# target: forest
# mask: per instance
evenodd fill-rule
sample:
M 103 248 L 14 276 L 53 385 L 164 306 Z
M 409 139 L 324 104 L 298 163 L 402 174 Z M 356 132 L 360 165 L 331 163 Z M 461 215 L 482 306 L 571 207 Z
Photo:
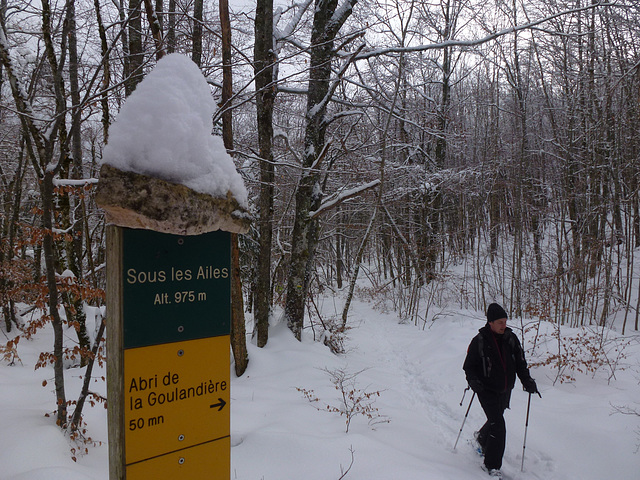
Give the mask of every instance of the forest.
M 299 340 L 303 329 L 312 329 L 319 339 L 338 351 L 353 295 L 385 299 L 404 320 L 423 326 L 445 304 L 481 311 L 496 298 L 514 315 L 572 327 L 616 325 L 624 335 L 640 328 L 640 280 L 634 270 L 640 245 L 640 5 L 634 0 L 360 0 L 257 0 L 257 4 L 218 0 L 0 0 L 0 298 L 3 332 L 21 331 L 4 343 L 0 352 L 9 363 L 18 356 L 18 342 L 50 323 L 56 336 L 51 351 L 42 353 L 39 364 L 55 366 L 58 425 L 78 427 L 88 392 L 85 388 L 70 416 L 63 378 L 64 361 L 86 368 L 89 379 L 94 361 L 102 361 L 104 329 L 87 332 L 85 308 L 104 306 L 106 246 L 104 214 L 93 201 L 102 155 L 118 111 L 148 71 L 167 53 L 187 54 L 203 72 L 219 109 L 212 119 L 212 132 L 221 136 L 248 188 L 253 221 L 248 234 L 235 236 L 232 342 L 238 376 L 247 365 L 246 336 L 260 347 L 269 343 L 269 322 L 278 312 Z M 345 297 L 342 315 L 325 319 L 317 309 L 316 298 L 329 292 Z M 78 335 L 72 344 L 64 343 L 63 329 L 72 327 Z

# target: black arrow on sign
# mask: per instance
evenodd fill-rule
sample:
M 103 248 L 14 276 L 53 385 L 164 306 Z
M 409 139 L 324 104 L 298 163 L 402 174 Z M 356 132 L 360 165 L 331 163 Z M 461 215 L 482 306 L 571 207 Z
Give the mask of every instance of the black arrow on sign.
M 214 404 L 210 405 L 210 408 L 214 408 L 218 407 L 218 411 L 221 411 L 224 407 L 226 404 L 226 403 L 223 398 L 219 398 L 219 403 Z

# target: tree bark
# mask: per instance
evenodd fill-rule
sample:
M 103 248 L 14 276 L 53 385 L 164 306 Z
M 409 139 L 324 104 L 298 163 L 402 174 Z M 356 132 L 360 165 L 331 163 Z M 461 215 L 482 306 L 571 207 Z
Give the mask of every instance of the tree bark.
M 42 216 L 44 233 L 43 240 L 43 250 L 46 268 L 46 279 L 48 290 L 48 305 L 54 333 L 54 373 L 57 408 L 56 422 L 62 429 L 67 427 L 67 404 L 65 391 L 64 368 L 63 362 L 64 340 L 63 324 L 59 314 L 59 305 L 57 281 L 57 267 L 58 259 L 55 248 L 53 227 L 54 213 L 54 178 L 68 159 L 67 134 L 63 114 L 66 110 L 64 83 L 61 72 L 67 52 L 66 40 L 69 35 L 69 21 L 64 24 L 60 49 L 60 60 L 58 60 L 52 39 L 50 6 L 48 0 L 43 0 L 42 20 L 42 29 L 47 59 L 52 73 L 57 118 L 52 127 L 47 130 L 47 136 L 43 135 L 34 124 L 30 123 L 30 135 L 38 140 L 38 153 L 40 164 L 41 178 Z M 56 136 L 59 142 L 59 159 L 54 169 L 50 165 L 54 157 Z
M 242 289 L 240 265 L 240 254 L 238 238 L 238 234 L 233 233 L 231 236 L 231 298 L 232 303 L 231 336 L 231 343 L 234 359 L 235 372 L 238 377 L 242 376 L 246 370 L 248 365 L 249 359 L 246 342 L 246 332 Z
M 176 21 L 175 23 L 176 9 L 176 0 L 169 0 L 168 12 L 167 41 L 167 53 L 174 53 L 176 48 L 176 38 L 175 29 Z
M 90 393 L 89 388 L 92 377 L 93 366 L 98 355 L 99 346 L 103 339 L 103 335 L 106 327 L 106 320 L 101 317 L 101 323 L 96 336 L 95 342 L 91 350 L 91 355 L 88 360 L 84 376 L 82 389 L 76 403 L 76 407 L 74 411 L 70 425 L 71 431 L 76 431 L 80 426 L 82 419 L 82 415 L 84 404 Z
M 94 8 L 95 8 L 98 30 L 101 42 L 102 65 L 103 73 L 101 99 L 100 99 L 102 111 L 101 119 L 102 127 L 103 140 L 105 144 L 108 143 L 108 134 L 110 123 L 108 89 L 110 85 L 109 47 L 106 35 L 106 30 L 102 18 L 100 6 L 100 0 L 94 0 Z
M 302 174 L 295 193 L 296 203 L 285 308 L 285 318 L 296 339 L 301 340 L 304 318 L 304 306 L 308 291 L 315 250 L 318 242 L 318 220 L 310 218 L 310 212 L 319 208 L 322 198 L 320 168 L 328 149 L 325 139 L 327 125 L 325 117 L 330 96 L 331 76 L 331 65 L 334 54 L 334 40 L 340 29 L 350 15 L 357 0 L 346 0 L 339 10 L 337 0 L 316 0 L 310 50 L 310 74 L 307 98 L 305 140 Z
M 128 35 L 129 39 L 128 50 L 125 54 L 125 59 L 126 71 L 128 75 L 125 79 L 125 95 L 128 96 L 134 91 L 138 83 L 142 82 L 143 76 L 143 72 L 142 67 L 144 58 L 142 41 L 141 0 L 129 0 L 129 22 Z
M 193 31 L 192 38 L 192 61 L 201 68 L 202 60 L 203 27 L 202 25 L 203 19 L 203 0 L 195 0 L 194 5 Z
M 143 0 L 145 5 L 145 10 L 154 41 L 156 50 L 156 60 L 160 60 L 164 55 L 164 41 L 162 31 L 161 22 L 153 5 L 151 0 Z
M 20 210 L 22 199 L 22 187 L 25 169 L 25 144 L 24 135 L 21 135 L 20 150 L 18 157 L 18 161 L 12 181 L 7 185 L 2 184 L 6 188 L 4 202 L 6 206 L 5 215 L 5 221 L 2 226 L 2 236 L 7 239 L 6 243 L 0 245 L 0 264 L 7 262 L 11 262 L 14 257 L 14 249 L 16 246 L 16 231 L 18 227 L 20 216 Z M 0 278 L 0 295 L 2 295 L 1 301 L 6 331 L 9 332 L 12 330 L 12 324 L 16 324 L 15 305 L 14 299 L 9 295 L 9 291 L 14 288 L 15 280 L 5 273 Z
M 272 149 L 273 129 L 273 109 L 276 92 L 274 81 L 273 10 L 273 0 L 258 0 L 256 10 L 254 58 L 254 69 L 255 75 L 260 172 L 259 215 L 259 249 L 257 261 L 257 276 L 254 301 L 255 309 L 255 326 L 254 335 L 258 346 L 263 347 L 267 344 L 269 321 L 271 309 L 271 259 L 274 182 L 274 170 Z
M 222 52 L 222 69 L 223 75 L 222 84 L 222 105 L 223 111 L 222 116 L 222 123 L 223 141 L 226 149 L 230 151 L 234 149 L 232 114 L 233 78 L 232 71 L 232 46 L 231 29 L 228 0 L 219 0 L 219 14 L 221 26 Z
M 249 360 L 246 343 L 246 333 L 241 276 L 239 241 L 238 234 L 231 234 L 231 286 L 232 308 L 231 333 L 231 344 L 234 357 L 235 372 L 237 376 L 243 375 L 246 370 Z M 230 105 L 232 96 L 231 39 L 231 33 L 228 0 L 219 0 L 219 15 L 221 24 L 222 40 L 223 75 L 222 102 L 224 110 L 222 118 L 223 141 L 226 149 L 231 152 L 234 148 L 232 121 L 232 112 Z
M 80 107 L 81 99 L 79 87 L 78 72 L 79 59 L 78 55 L 75 13 L 75 2 L 70 2 L 68 14 L 69 24 L 69 84 L 72 103 L 71 148 L 72 157 L 70 178 L 78 180 L 83 178 L 82 159 L 81 111 Z M 71 242 L 66 242 L 67 255 L 69 259 L 69 267 L 79 283 L 83 278 L 82 263 L 83 249 L 84 209 L 79 205 L 83 200 L 77 195 L 72 196 L 71 192 L 65 192 L 68 202 L 74 208 L 73 223 L 70 229 L 72 233 Z M 84 310 L 83 299 L 79 296 L 69 294 L 69 300 L 73 307 L 73 315 L 67 320 L 76 322 L 76 331 L 80 346 L 88 350 L 90 346 L 90 341 L 86 326 L 86 315 Z M 89 360 L 84 355 L 81 359 L 81 365 L 85 366 Z M 68 315 L 72 309 L 67 309 Z
M 62 428 L 66 428 L 67 420 L 67 403 L 66 398 L 63 359 L 63 343 L 64 337 L 63 326 L 58 309 L 58 293 L 56 273 L 52 222 L 54 190 L 53 181 L 54 171 L 46 170 L 42 183 L 43 223 L 45 234 L 43 240 L 43 249 L 45 261 L 48 292 L 48 303 L 54 335 L 54 377 L 57 405 L 56 423 Z

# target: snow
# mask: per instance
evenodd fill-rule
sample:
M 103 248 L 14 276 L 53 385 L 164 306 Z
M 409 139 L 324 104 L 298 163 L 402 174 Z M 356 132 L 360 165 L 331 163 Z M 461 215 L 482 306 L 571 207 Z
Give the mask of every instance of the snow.
M 218 197 L 226 197 L 229 190 L 242 207 L 248 206 L 247 194 L 244 184 L 220 137 L 212 135 L 212 117 L 216 107 L 207 82 L 197 66 L 186 56 L 175 53 L 163 57 L 127 99 L 110 129 L 109 142 L 105 148 L 103 162 L 122 170 L 153 176 L 175 183 L 182 184 L 196 191 Z
M 99 180 L 96 178 L 87 178 L 75 180 L 73 179 L 66 179 L 54 178 L 53 181 L 54 186 L 69 186 L 82 187 L 86 185 L 93 184 L 97 184 Z
M 380 184 L 380 180 L 376 178 L 376 180 L 339 192 L 335 195 L 324 200 L 317 210 L 309 212 L 309 217 L 312 218 L 325 211 L 330 209 L 346 200 Z
M 479 467 L 481 461 L 468 442 L 485 419 L 477 400 L 472 405 L 456 451 L 453 446 L 471 397 L 469 393 L 459 405 L 466 385 L 461 368 L 469 341 L 484 323 L 482 312 L 448 308 L 424 326 L 400 322 L 395 314 L 382 312 L 360 298 L 352 303 L 344 355 L 334 355 L 322 343 L 314 341 L 312 331 L 307 328 L 302 342 L 297 342 L 283 324 L 272 326 L 268 344 L 263 350 L 249 344 L 250 367 L 241 379 L 232 375 L 231 406 L 231 456 L 233 480 L 336 480 L 353 465 L 343 478 L 358 480 L 468 480 L 489 478 Z M 635 334 L 610 384 L 608 373 L 578 374 L 572 383 L 554 383 L 555 371 L 550 366 L 531 369 L 544 398 L 532 397 L 523 473 L 521 467 L 527 397 L 518 384 L 512 395 L 511 409 L 506 412 L 507 444 L 503 469 L 507 479 L 530 480 L 637 480 L 639 463 L 640 417 L 614 414 L 614 405 L 639 409 L 640 347 Z M 52 338 L 49 326 L 32 340 L 18 343 L 21 361 L 10 367 L 5 360 L 0 366 L 0 479 L 5 480 L 106 480 L 108 476 L 107 419 L 103 404 L 85 408 L 88 433 L 98 443 L 74 461 L 69 450 L 75 446 L 54 424 L 54 418 L 43 415 L 54 410 L 52 369 L 32 369 L 40 352 L 51 350 Z M 364 416 L 355 417 L 345 433 L 345 417 L 327 410 L 326 406 L 340 406 L 339 396 L 328 373 L 341 369 L 356 375 L 357 389 L 381 393 L 373 399 L 380 420 L 390 421 L 371 425 Z M 343 298 L 339 295 L 321 299 L 319 307 L 326 319 L 338 318 Z M 67 369 L 67 398 L 77 397 L 83 371 Z M 92 390 L 104 394 L 104 368 L 98 368 Z M 313 404 L 299 390 L 312 391 L 321 401 Z M 517 318 L 509 324 L 521 335 Z M 530 346 L 533 334 L 528 332 L 523 343 Z M 88 311 L 90 320 L 97 311 Z

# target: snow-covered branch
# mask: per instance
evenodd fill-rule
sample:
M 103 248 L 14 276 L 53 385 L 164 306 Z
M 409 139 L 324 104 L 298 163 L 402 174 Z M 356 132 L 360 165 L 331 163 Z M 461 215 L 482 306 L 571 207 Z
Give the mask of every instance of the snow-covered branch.
M 316 218 L 322 214 L 335 207 L 347 200 L 363 193 L 364 192 L 373 188 L 380 184 L 380 178 L 373 181 L 338 193 L 326 199 L 317 210 L 309 212 L 309 217 L 312 219 Z
M 33 141 L 38 152 L 42 152 L 44 149 L 41 138 L 37 133 L 38 131 L 33 121 L 34 115 L 26 93 L 17 76 L 9 47 L 9 44 L 2 28 L 0 28 L 0 62 L 5 68 L 7 78 L 8 78 L 15 104 L 24 130 L 33 134 Z M 25 137 L 28 143 L 27 147 L 31 150 L 30 147 L 31 137 Z M 34 162 L 34 167 L 39 170 L 38 162 Z M 36 154 L 32 153 L 32 156 Z
M 345 0 L 334 12 L 326 27 L 327 29 L 327 36 L 331 37 L 335 35 L 346 21 L 351 14 L 354 6 L 357 2 L 357 0 Z
M 54 186 L 58 187 L 59 186 L 69 186 L 78 187 L 93 184 L 98 184 L 98 178 L 71 179 L 67 179 L 55 178 L 53 181 Z
M 365 44 L 361 44 L 354 53 L 351 57 L 346 60 L 337 73 L 336 78 L 331 84 L 327 93 L 324 98 L 321 102 L 314 106 L 312 112 L 315 110 L 326 108 L 326 106 L 331 100 L 335 92 L 348 68 L 357 57 L 358 53 L 363 49 L 364 45 Z M 328 123 L 325 118 L 324 124 Z
M 274 35 L 276 42 L 280 42 L 289 39 L 293 34 L 295 30 L 301 22 L 303 14 L 305 13 L 314 0 L 305 0 L 294 5 L 295 13 L 286 26 L 281 30 L 276 27 L 274 29 Z M 281 8 L 279 8 L 274 15 L 274 24 L 276 26 L 281 15 Z
M 339 119 L 344 118 L 350 116 L 357 116 L 364 115 L 364 112 L 361 110 L 349 110 L 347 111 L 342 111 L 330 117 L 325 120 L 325 123 L 329 124 Z
M 494 40 L 503 36 L 522 31 L 532 29 L 537 26 L 563 16 L 572 14 L 600 7 L 621 7 L 617 2 L 597 2 L 581 7 L 565 10 L 522 25 L 519 25 L 497 31 L 479 39 L 463 40 L 449 40 L 442 42 L 423 45 L 381 48 L 374 49 L 360 53 L 355 60 L 365 60 L 374 57 L 397 53 L 407 53 L 418 52 L 448 48 L 453 47 L 475 47 Z

